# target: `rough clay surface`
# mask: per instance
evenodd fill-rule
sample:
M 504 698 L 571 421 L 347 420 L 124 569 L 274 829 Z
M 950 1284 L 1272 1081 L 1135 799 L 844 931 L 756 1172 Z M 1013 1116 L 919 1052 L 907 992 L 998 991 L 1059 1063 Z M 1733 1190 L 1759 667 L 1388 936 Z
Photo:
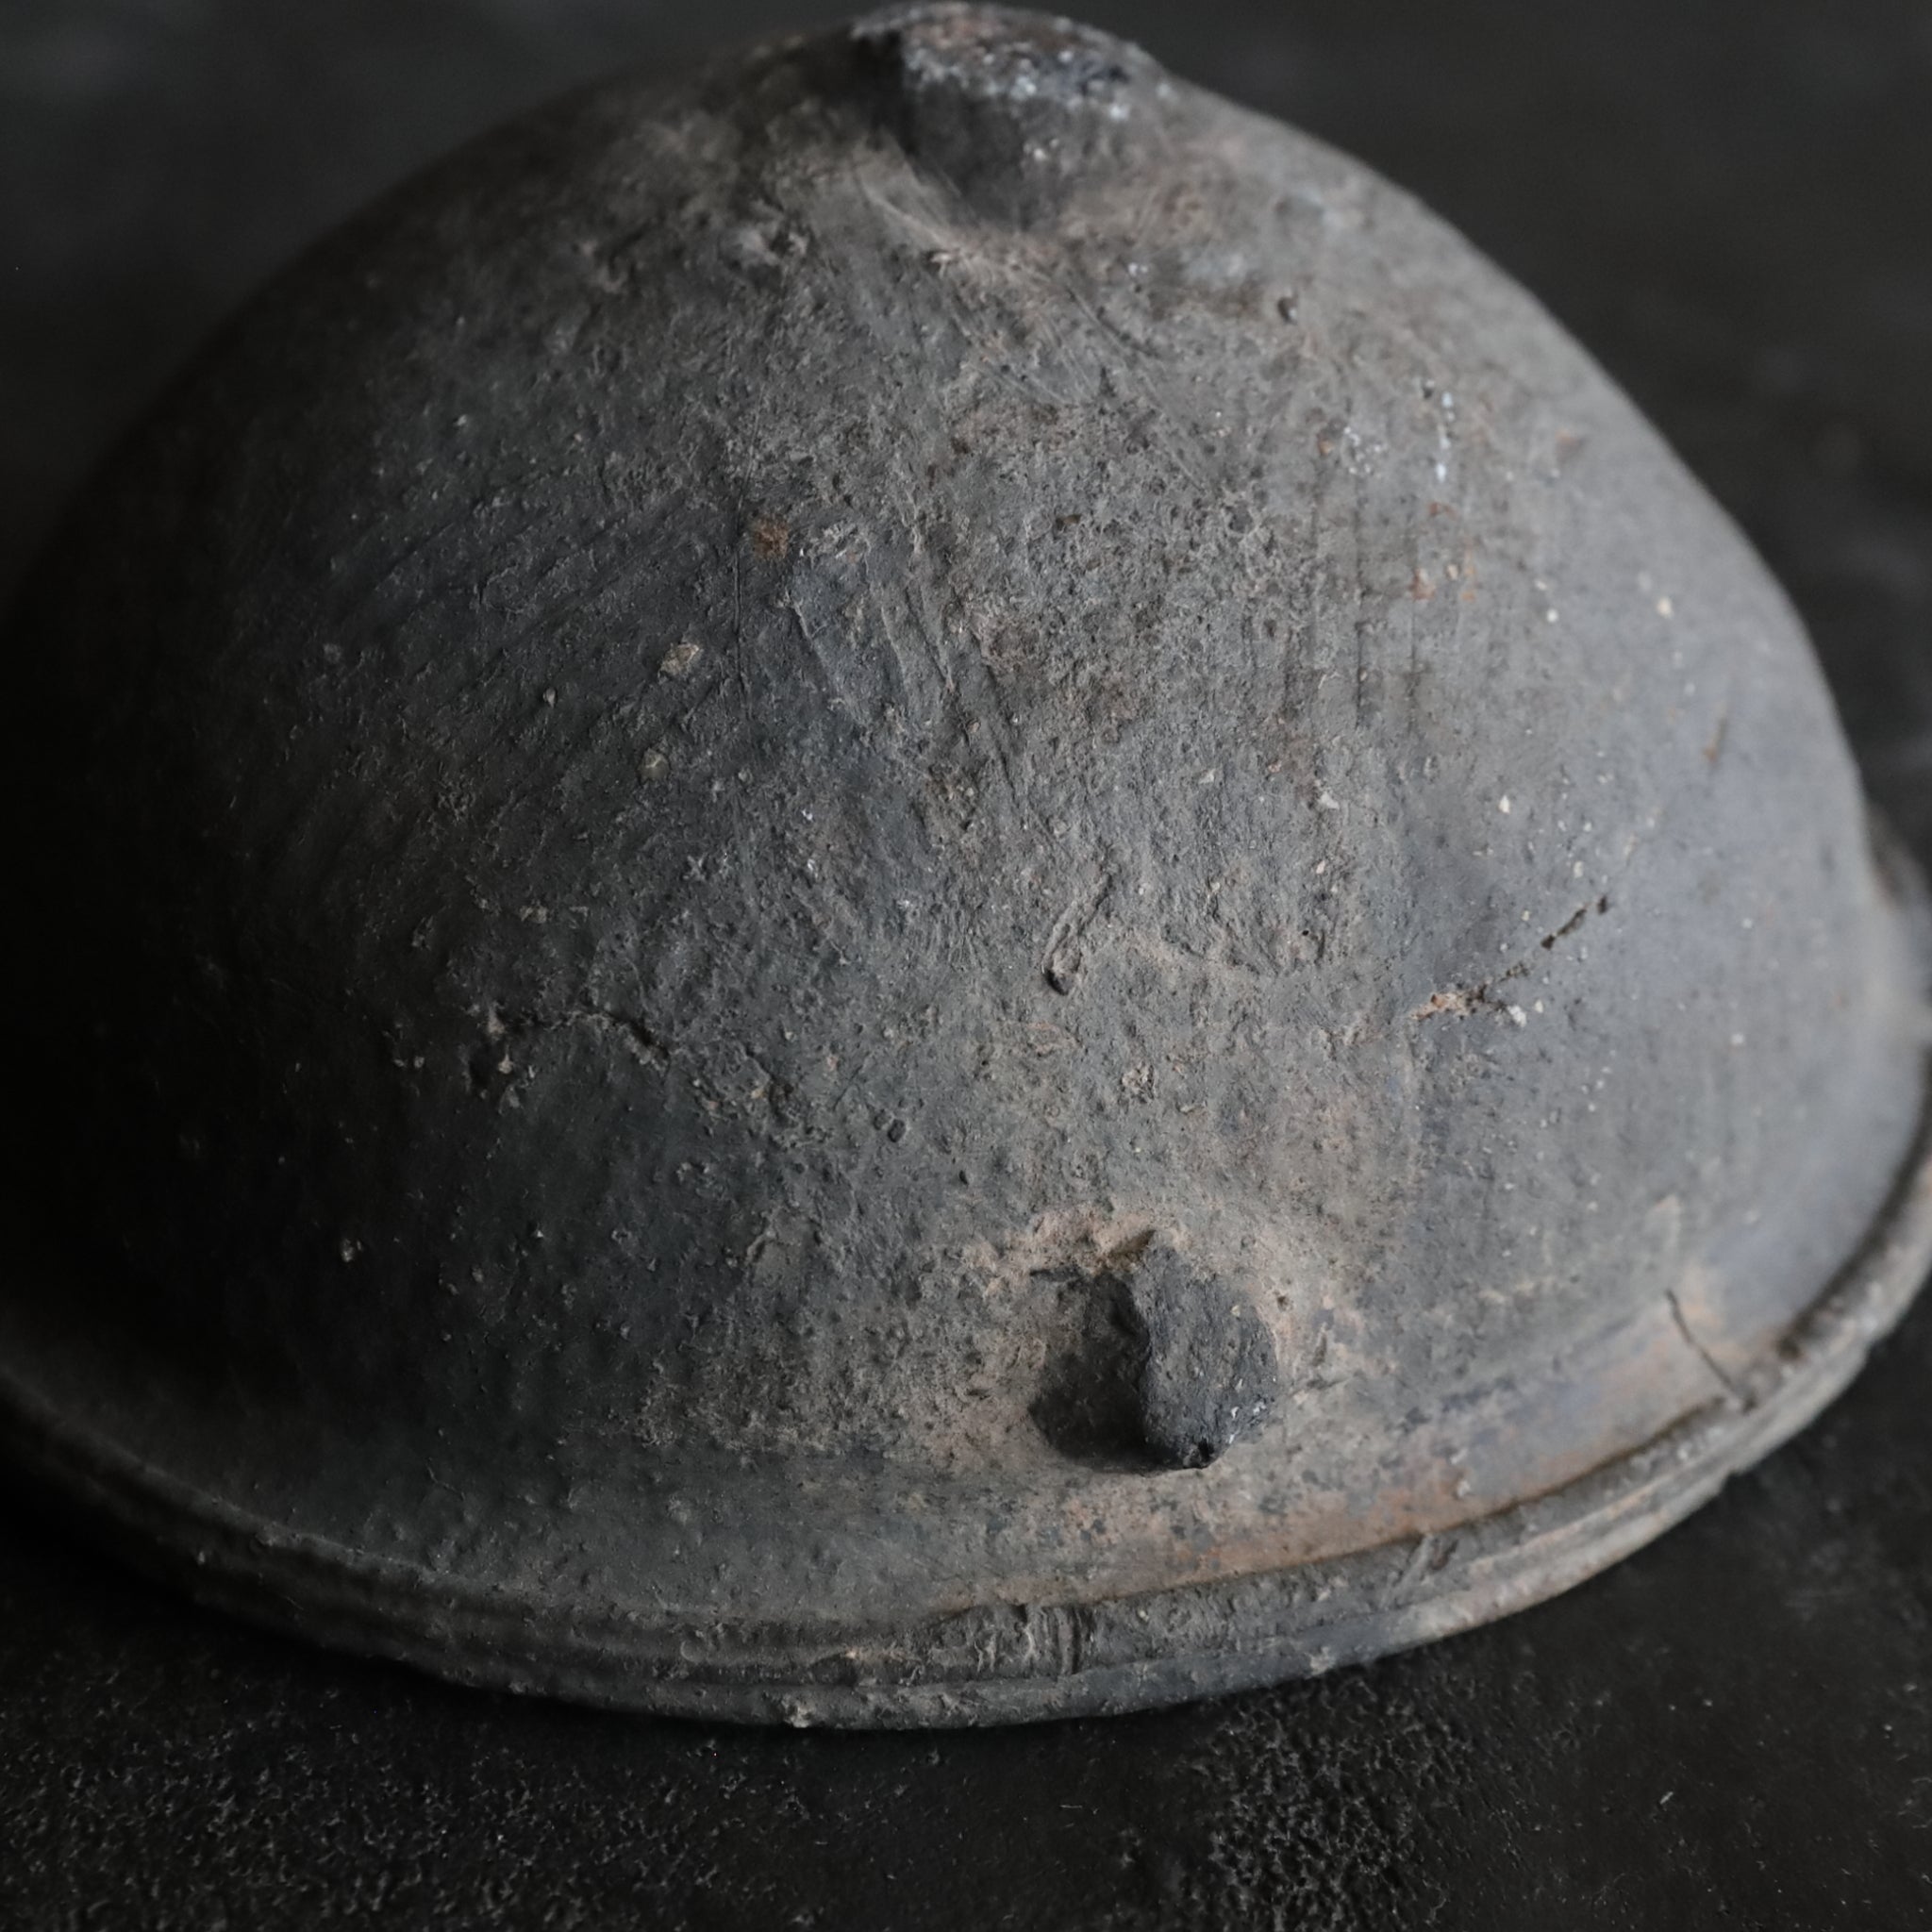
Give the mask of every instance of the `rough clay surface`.
M 635 1625 L 680 1679 L 757 1670 L 775 1639 L 886 1693 L 932 1669 L 1047 1681 L 1097 1663 L 1087 1611 L 1149 1590 L 1225 1586 L 1417 1539 L 1395 1581 L 1431 1575 L 1479 1519 L 1584 1476 L 1737 1390 L 1874 1224 L 1918 1118 L 1917 992 L 1822 680 L 1775 585 L 1651 431 L 1550 320 L 1438 222 L 1352 160 L 1174 80 L 1127 44 L 1048 20 L 937 6 L 728 58 L 682 89 L 620 79 L 472 145 L 333 237 L 228 326 L 79 505 L 15 616 L 7 809 L 29 841 L 16 894 L 41 941 L 12 960 L 12 1008 L 43 1017 L 25 1076 L 42 1242 L 14 1270 L 6 1352 L 44 1404 L 241 1516 L 193 1547 L 214 1580 L 252 1541 L 282 1553 L 268 1590 L 301 1604 L 345 1551 L 373 1599 L 408 1577 L 422 1657 L 571 1690 L 545 1648 Z M 1091 1304 L 1126 1271 L 1142 1465 L 1078 1455 L 1041 1424 L 1058 1391 L 1112 1375 Z M 1207 1595 L 1145 1638 L 1185 1659 L 1248 1641 Z M 1204 1416 L 1272 1352 L 1283 1398 L 1238 1442 Z M 1171 1252 L 1237 1316 L 1203 1315 L 1132 1258 Z
M 258 1636 L 139 1585 L 18 1513 L 0 1526 L 0 1920 L 28 1927 L 255 1924 L 573 1925 L 1141 1928 L 1167 1924 L 1501 1928 L 1916 1924 L 1926 1894 L 1932 1511 L 1925 1406 L 1932 1324 L 1921 1310 L 1827 1420 L 1666 1541 L 1559 1603 L 1374 1670 L 1157 1718 L 934 1740 L 791 1738 L 635 1723 L 473 1695 Z M 1904 281 L 1931 212 L 1932 60 L 1914 11 L 1875 4 L 1636 5 L 1526 14 L 1512 6 L 1202 5 L 1179 12 L 1095 8 L 1172 60 L 1323 131 L 1425 193 L 1547 295 L 1654 410 L 1797 590 L 1886 803 L 1900 823 L 1927 823 L 1928 465 L 1932 332 Z M 11 574 L 103 430 L 248 281 L 323 223 L 451 140 L 575 77 L 784 17 L 776 7 L 668 13 L 574 0 L 466 12 L 411 0 L 347 18 L 338 5 L 194 13 L 83 0 L 25 0 L 3 18 L 8 258 L 0 372 L 12 435 L 0 444 L 0 574 Z

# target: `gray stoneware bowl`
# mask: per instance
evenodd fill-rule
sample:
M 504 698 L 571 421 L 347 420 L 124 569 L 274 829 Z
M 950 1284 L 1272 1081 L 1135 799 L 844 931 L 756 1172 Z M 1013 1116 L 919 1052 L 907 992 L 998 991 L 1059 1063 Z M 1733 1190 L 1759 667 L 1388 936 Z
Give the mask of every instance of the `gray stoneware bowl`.
M 462 1678 L 651 1710 L 843 1724 L 968 1724 L 1144 1706 L 1320 1670 L 1471 1624 L 1564 1588 L 1651 1538 L 1815 1413 L 1904 1307 L 1928 1259 L 1920 922 L 1907 866 L 1879 849 L 1807 641 L 1757 559 L 1633 408 L 1533 303 L 1415 203 L 1321 144 L 1166 76 L 1139 51 L 1063 21 L 933 6 L 751 50 L 676 88 L 619 79 L 475 143 L 329 239 L 236 317 L 102 472 L 33 578 L 7 635 L 14 1254 L 0 1291 L 0 1409 L 12 1461 L 119 1548 L 250 1617 Z

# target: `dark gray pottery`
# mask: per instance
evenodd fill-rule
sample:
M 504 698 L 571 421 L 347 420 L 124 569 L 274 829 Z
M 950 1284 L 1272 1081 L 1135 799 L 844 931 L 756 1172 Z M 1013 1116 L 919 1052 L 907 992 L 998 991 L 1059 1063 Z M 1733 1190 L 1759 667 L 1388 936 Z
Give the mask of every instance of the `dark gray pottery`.
M 461 1678 L 653 1710 L 842 1724 L 966 1724 L 1138 1707 L 1315 1671 L 1462 1627 L 1558 1591 L 1651 1538 L 1816 1413 L 1906 1304 L 1928 1258 L 1919 921 L 1903 861 L 1874 853 L 1854 772 L 1803 633 L 1761 565 L 1624 399 L 1530 300 L 1411 201 L 1319 143 L 1166 77 L 1139 51 L 1062 21 L 936 6 L 752 51 L 674 91 L 620 80 L 475 143 L 328 240 L 241 314 L 99 476 L 33 579 L 8 632 L 4 797 L 13 853 L 13 1262 L 0 1291 L 0 1409 L 12 1460 L 121 1548 L 251 1617 Z

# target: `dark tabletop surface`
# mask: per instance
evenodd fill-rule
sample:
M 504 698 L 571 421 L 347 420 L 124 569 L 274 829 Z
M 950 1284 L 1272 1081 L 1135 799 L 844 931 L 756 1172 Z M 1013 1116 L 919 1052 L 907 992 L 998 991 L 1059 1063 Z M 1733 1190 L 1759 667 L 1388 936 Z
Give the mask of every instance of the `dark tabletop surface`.
M 771 1735 L 625 1720 L 458 1690 L 236 1627 L 127 1577 L 16 1503 L 0 1503 L 0 1926 L 257 1925 L 840 1927 L 1932 1927 L 1932 1298 L 1820 1424 L 1656 1546 L 1559 1601 L 1475 1634 L 1324 1681 L 1147 1718 L 949 1736 Z M 1175 67 L 1347 146 L 1435 205 L 1543 298 L 1639 398 L 1757 541 L 1809 619 L 1875 792 L 1932 858 L 1932 9 L 1910 0 L 1088 0 L 1088 17 L 1138 38 Z M 423 158 L 549 92 L 619 64 L 681 65 L 719 41 L 813 20 L 826 8 L 756 0 L 0 0 L 0 591 L 80 473 L 220 310 L 305 240 Z

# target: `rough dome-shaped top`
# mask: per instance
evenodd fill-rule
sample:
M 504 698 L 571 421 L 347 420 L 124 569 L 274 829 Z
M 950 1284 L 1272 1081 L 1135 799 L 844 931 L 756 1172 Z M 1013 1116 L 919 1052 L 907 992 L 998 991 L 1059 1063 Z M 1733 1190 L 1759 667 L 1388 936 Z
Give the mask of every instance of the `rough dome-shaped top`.
M 225 1602 L 451 1672 L 658 1707 L 850 1721 L 952 1721 L 1142 1702 L 1314 1667 L 1487 1616 L 1581 1575 L 1663 1525 L 1824 1400 L 1909 1288 L 1922 1235 L 1899 1190 L 1921 1109 L 1918 977 L 1824 690 L 1786 603 L 1730 526 L 1579 349 L 1453 233 L 1357 165 L 1067 22 L 933 6 L 753 51 L 673 92 L 620 80 L 468 147 L 335 236 L 246 308 L 106 472 L 39 573 L 12 631 L 5 786 L 28 914 L 14 998 L 51 1046 L 22 1152 L 39 1206 L 0 1319 L 0 1358 L 22 1454 Z

